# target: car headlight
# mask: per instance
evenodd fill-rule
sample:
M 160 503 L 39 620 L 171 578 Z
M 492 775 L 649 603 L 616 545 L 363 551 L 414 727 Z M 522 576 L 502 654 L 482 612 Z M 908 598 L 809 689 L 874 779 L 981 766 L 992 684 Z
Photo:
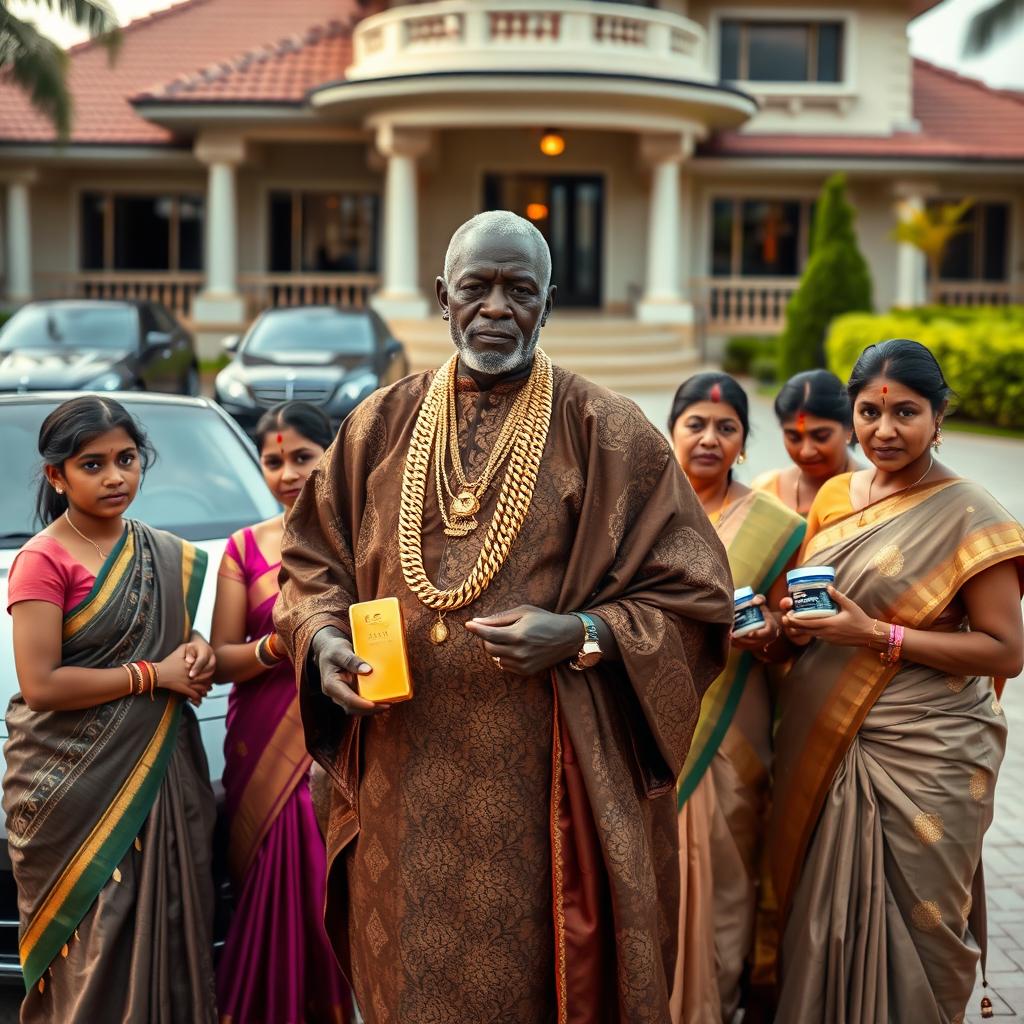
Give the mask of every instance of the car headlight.
M 84 389 L 95 391 L 115 391 L 119 390 L 125 385 L 122 376 L 118 373 L 114 371 L 107 371 L 86 384 Z
M 216 390 L 223 399 L 239 405 L 250 406 L 255 404 L 244 382 L 239 378 L 222 373 L 216 380 Z
M 360 401 L 378 387 L 378 377 L 373 371 L 364 371 L 345 381 L 340 387 L 337 394 L 339 399 L 347 403 L 354 403 Z

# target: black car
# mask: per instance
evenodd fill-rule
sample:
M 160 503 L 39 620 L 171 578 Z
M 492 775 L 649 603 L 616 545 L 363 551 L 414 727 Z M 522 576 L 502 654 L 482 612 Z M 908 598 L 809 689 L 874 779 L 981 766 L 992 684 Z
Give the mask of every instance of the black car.
M 20 308 L 0 329 L 0 393 L 21 393 L 48 390 L 114 391 L 143 390 L 194 395 L 199 391 L 198 364 L 192 337 L 163 305 L 152 301 L 71 299 L 32 302 Z
M 235 358 L 216 376 L 215 398 L 242 426 L 251 431 L 265 409 L 285 400 L 304 400 L 322 407 L 336 426 L 365 397 L 381 386 L 395 382 L 408 373 L 408 362 L 403 345 L 393 337 L 382 319 L 373 310 L 346 310 L 331 306 L 306 306 L 268 310 L 260 315 L 241 339 L 229 338 L 224 346 Z

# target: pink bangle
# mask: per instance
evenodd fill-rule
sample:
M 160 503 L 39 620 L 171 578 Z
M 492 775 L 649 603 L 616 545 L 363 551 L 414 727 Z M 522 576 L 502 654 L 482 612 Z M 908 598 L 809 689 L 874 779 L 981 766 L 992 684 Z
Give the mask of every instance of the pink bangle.
M 887 650 L 880 657 L 884 664 L 891 665 L 895 664 L 900 660 L 905 631 L 904 627 L 894 623 L 890 625 L 888 644 Z

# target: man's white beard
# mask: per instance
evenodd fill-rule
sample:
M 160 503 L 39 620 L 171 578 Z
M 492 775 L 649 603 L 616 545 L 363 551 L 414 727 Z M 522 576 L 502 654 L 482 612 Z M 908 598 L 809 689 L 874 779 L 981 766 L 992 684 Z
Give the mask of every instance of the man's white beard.
M 453 322 L 449 322 L 450 336 L 459 354 L 460 362 L 468 369 L 491 376 L 504 376 L 522 369 L 530 363 L 539 340 L 541 325 L 538 324 L 531 339 L 525 347 L 516 349 L 510 352 L 492 351 L 479 352 L 470 347 Z

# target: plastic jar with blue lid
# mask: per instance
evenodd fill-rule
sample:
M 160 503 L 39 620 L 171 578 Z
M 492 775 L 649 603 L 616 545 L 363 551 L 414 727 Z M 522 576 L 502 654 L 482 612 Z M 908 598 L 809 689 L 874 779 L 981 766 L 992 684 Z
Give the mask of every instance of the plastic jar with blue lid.
M 734 590 L 734 625 L 732 633 L 733 637 L 741 637 L 761 629 L 765 624 L 765 619 L 761 605 L 754 604 L 755 592 L 750 586 Z
M 787 583 L 793 607 L 790 613 L 794 618 L 803 618 L 807 619 L 828 617 L 839 613 L 839 608 L 828 592 L 828 587 L 835 584 L 835 571 L 833 566 L 805 566 L 787 572 Z

